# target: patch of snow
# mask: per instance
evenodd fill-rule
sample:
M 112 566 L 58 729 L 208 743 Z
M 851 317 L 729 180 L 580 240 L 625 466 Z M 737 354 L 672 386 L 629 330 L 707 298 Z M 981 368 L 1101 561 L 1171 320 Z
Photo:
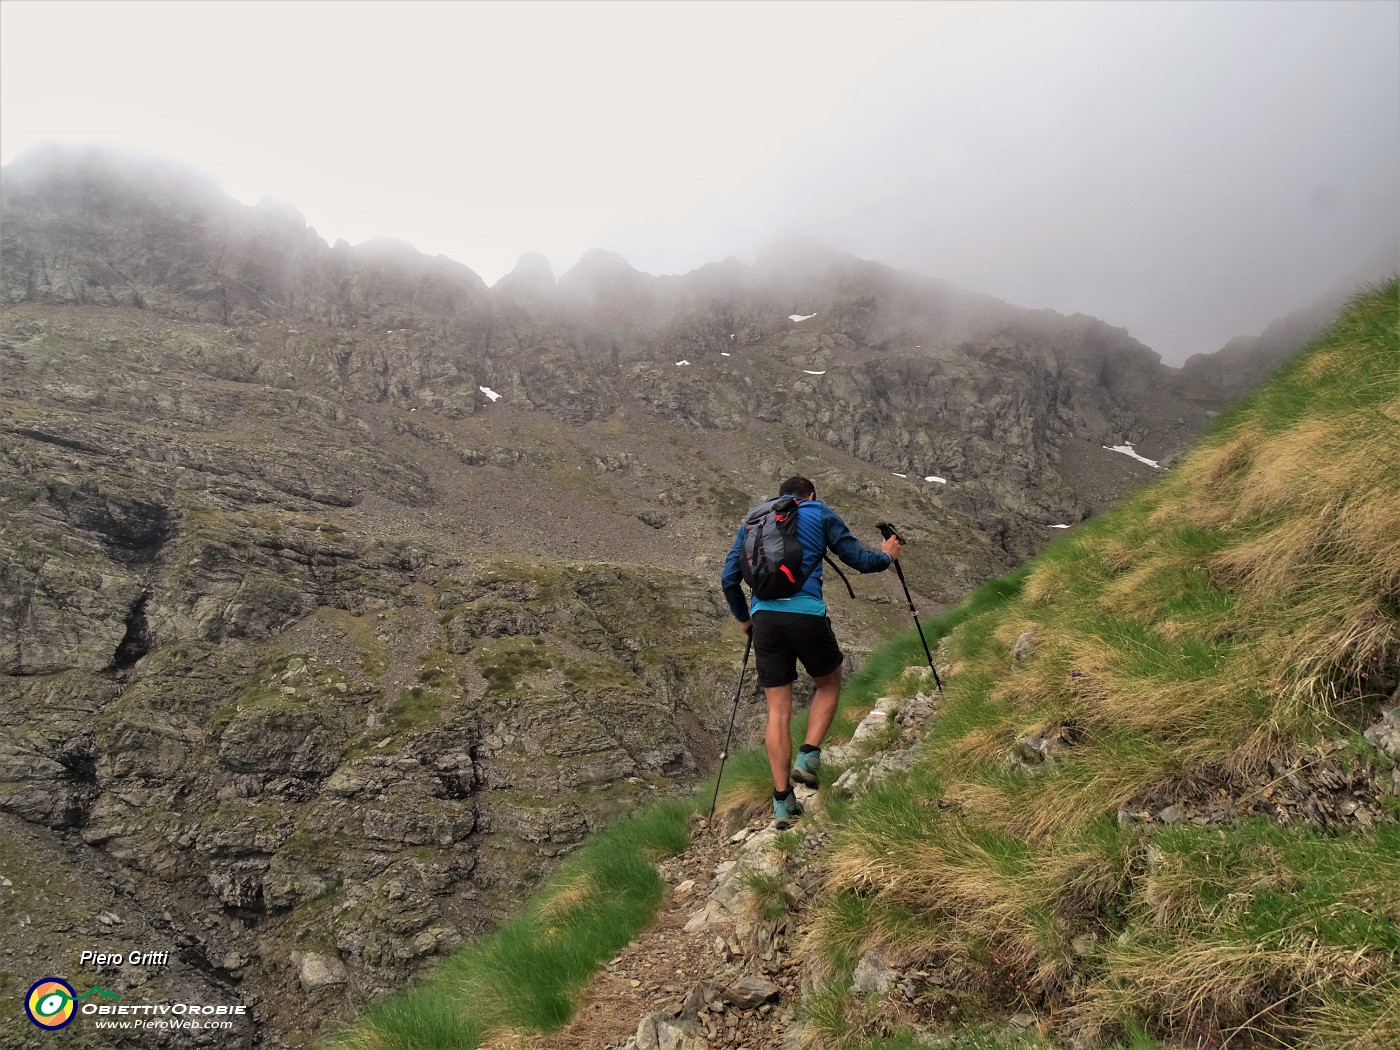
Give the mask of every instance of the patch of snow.
M 493 402 L 500 399 L 503 396 L 490 388 L 485 386 L 479 386 L 479 390 Z
M 789 319 L 794 322 L 801 322 L 816 316 L 816 313 L 808 315 L 796 315 L 798 314 L 789 315 Z
M 721 352 L 721 356 L 727 357 L 731 356 L 731 354 L 727 352 Z
M 891 472 L 894 476 L 902 478 L 907 478 L 908 475 L 906 474 L 895 472 Z
M 1054 524 L 1047 527 L 1054 529 L 1067 529 L 1071 527 L 1066 524 Z
M 826 374 L 826 370 L 818 371 L 808 370 L 804 370 L 805 373 L 811 375 L 822 375 Z
M 1126 455 L 1150 466 L 1156 469 L 1160 469 L 1160 464 L 1156 461 L 1149 459 L 1138 454 L 1133 448 L 1131 443 L 1118 446 L 1101 446 L 1105 449 Z
M 677 367 L 685 366 L 689 366 L 690 362 L 687 360 L 682 360 L 675 363 Z
M 945 478 L 937 476 L 925 476 L 924 479 L 927 482 L 943 484 L 948 483 Z

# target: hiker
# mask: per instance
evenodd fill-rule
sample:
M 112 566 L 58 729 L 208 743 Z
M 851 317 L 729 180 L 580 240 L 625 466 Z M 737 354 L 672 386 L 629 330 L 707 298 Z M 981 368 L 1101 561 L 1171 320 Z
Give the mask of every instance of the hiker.
M 813 481 L 797 475 L 782 482 L 778 498 L 753 507 L 737 534 L 722 571 L 721 584 L 730 609 L 752 639 L 759 684 L 764 689 L 767 703 L 765 744 L 773 778 L 774 827 L 789 828 L 803 811 L 792 789 L 792 779 L 814 788 L 819 784 L 820 746 L 837 710 L 844 658 L 832 630 L 822 592 L 822 562 L 828 548 L 858 573 L 886 571 L 900 554 L 901 542 L 895 535 L 883 540 L 880 552 L 864 548 L 834 511 L 817 500 Z M 750 609 L 741 586 L 741 578 L 760 590 L 751 578 L 756 536 L 750 536 L 749 565 L 745 565 L 746 534 L 758 528 L 775 529 L 770 508 L 778 502 L 778 523 L 792 528 L 781 512 L 789 508 L 795 515 L 795 537 L 800 546 L 800 568 L 794 573 L 779 564 L 776 569 L 791 582 L 792 596 L 774 599 L 755 596 Z M 812 678 L 815 690 L 805 739 L 794 763 L 789 724 L 798 660 Z M 772 538 L 756 558 L 775 561 L 781 554 Z M 791 496 L 796 502 L 795 509 L 778 500 Z M 764 511 L 770 511 L 768 522 L 761 521 Z

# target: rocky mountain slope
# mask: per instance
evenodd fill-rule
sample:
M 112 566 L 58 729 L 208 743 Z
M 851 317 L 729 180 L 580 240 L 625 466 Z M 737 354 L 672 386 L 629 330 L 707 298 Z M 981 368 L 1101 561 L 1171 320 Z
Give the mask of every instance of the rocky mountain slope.
M 731 260 L 679 277 L 651 277 L 600 251 L 558 279 L 535 257 L 490 289 L 462 265 L 391 243 L 328 247 L 289 207 L 239 205 L 201 177 L 151 159 L 65 147 L 23 157 L 0 176 L 0 375 L 0 725 L 0 809 L 5 815 L 1 994 L 18 996 L 45 972 L 141 994 L 217 995 L 249 1005 L 253 1020 L 217 1045 L 288 1045 L 403 980 L 436 954 L 496 922 L 582 835 L 643 799 L 691 782 L 714 758 L 741 649 L 716 590 L 717 569 L 742 511 L 792 471 L 807 473 L 868 544 L 878 517 L 904 524 L 907 574 L 924 606 L 948 603 L 1101 508 L 1156 469 L 1105 447 L 1128 444 L 1164 463 L 1201 430 L 1217 402 L 1123 332 L 1093 319 L 1030 311 L 808 244 L 779 247 L 749 267 Z M 855 658 L 905 618 L 897 583 L 882 577 L 855 581 L 861 600 L 833 597 L 833 612 Z M 173 953 L 159 971 L 79 969 L 95 939 Z M 28 857 L 56 873 L 45 892 L 19 892 Z

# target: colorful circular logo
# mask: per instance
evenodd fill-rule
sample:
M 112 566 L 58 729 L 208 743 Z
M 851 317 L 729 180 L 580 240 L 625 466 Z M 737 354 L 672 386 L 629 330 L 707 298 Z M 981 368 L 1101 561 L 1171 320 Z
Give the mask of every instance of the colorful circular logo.
M 72 1021 L 75 1011 L 76 993 L 71 985 L 59 978 L 47 977 L 33 984 L 28 993 L 25 1006 L 27 1015 L 34 1024 L 45 1029 L 61 1029 Z

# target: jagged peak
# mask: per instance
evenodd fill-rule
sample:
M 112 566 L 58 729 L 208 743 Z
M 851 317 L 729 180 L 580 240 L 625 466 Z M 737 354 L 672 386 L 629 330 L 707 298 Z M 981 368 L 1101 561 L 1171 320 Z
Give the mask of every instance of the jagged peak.
M 584 254 L 576 265 L 559 278 L 558 288 L 576 301 L 585 304 L 600 305 L 604 303 L 633 305 L 646 298 L 658 279 L 637 270 L 621 255 L 604 249 L 592 249 Z
M 498 288 L 528 287 L 532 289 L 554 288 L 557 282 L 552 266 L 547 258 L 539 252 L 529 251 L 521 254 L 514 269 L 501 277 L 493 287 Z
M 752 268 L 734 256 L 727 256 L 722 260 L 705 264 L 690 271 L 683 276 L 690 277 L 694 276 L 699 277 L 720 276 L 732 278 L 741 278 L 746 276 L 750 273 Z
M 587 251 L 580 257 L 579 261 L 560 278 L 561 282 L 572 280 L 580 276 L 596 274 L 624 274 L 646 276 L 638 271 L 621 255 L 606 249 L 595 248 Z

